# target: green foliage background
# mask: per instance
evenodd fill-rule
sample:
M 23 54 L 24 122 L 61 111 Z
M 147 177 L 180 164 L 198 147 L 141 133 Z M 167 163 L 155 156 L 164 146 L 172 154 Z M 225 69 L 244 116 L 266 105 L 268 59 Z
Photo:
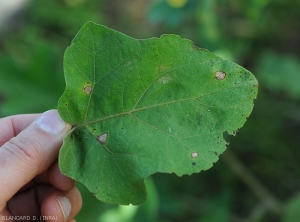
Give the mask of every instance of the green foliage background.
M 240 222 L 272 221 L 295 222 L 299 221 L 300 159 L 300 43 L 300 2 L 292 0 L 253 0 L 249 1 L 229 0 L 89 0 L 57 0 L 49 1 L 33 0 L 29 6 L 11 20 L 1 32 L 0 41 L 0 117 L 20 113 L 40 112 L 57 107 L 57 102 L 64 89 L 63 69 L 62 64 L 64 51 L 84 23 L 88 21 L 93 21 L 113 28 L 135 38 L 147 38 L 167 33 L 173 33 L 192 40 L 200 47 L 206 48 L 224 58 L 242 65 L 254 73 L 260 84 L 259 95 L 255 103 L 255 109 L 246 124 L 235 137 L 227 137 L 230 145 L 219 161 L 210 170 L 190 176 L 177 177 L 171 174 L 157 174 L 147 180 L 149 197 L 146 203 L 138 207 L 129 207 L 109 205 L 99 202 L 79 184 L 78 186 L 82 191 L 84 204 L 81 212 L 77 217 L 77 221 L 161 221 L 192 221 L 211 222 L 234 221 Z

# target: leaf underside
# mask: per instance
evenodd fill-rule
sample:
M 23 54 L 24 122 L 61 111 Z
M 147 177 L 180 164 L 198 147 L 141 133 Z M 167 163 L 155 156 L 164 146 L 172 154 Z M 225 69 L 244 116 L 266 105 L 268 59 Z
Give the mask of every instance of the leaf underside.
M 223 137 L 225 131 L 231 134 L 242 127 L 253 108 L 253 101 L 256 97 L 258 88 L 257 80 L 250 72 L 238 65 L 220 58 L 206 50 L 198 48 L 190 41 L 175 35 L 164 35 L 159 38 L 137 40 L 103 26 L 90 22 L 84 25 L 65 52 L 64 66 L 66 89 L 59 101 L 58 110 L 65 121 L 73 125 L 73 129 L 65 139 L 59 157 L 59 165 L 63 173 L 72 178 L 83 183 L 100 200 L 108 203 L 129 204 L 141 204 L 146 198 L 144 179 L 155 172 L 172 173 L 179 175 L 196 173 L 208 169 L 218 160 L 218 156 L 226 149 L 226 143 Z

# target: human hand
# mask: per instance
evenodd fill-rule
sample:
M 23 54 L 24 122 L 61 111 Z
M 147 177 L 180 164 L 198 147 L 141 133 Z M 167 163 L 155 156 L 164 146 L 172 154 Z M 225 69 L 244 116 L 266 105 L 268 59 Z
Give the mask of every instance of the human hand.
M 63 139 L 71 129 L 71 126 L 63 122 L 56 110 L 51 110 L 41 114 L 33 114 L 12 116 L 0 119 L 0 222 L 26 221 L 69 222 L 75 222 L 74 217 L 80 210 L 82 203 L 81 195 L 75 185 L 74 180 L 68 178 L 61 173 L 58 167 L 57 159 L 59 150 L 62 144 Z

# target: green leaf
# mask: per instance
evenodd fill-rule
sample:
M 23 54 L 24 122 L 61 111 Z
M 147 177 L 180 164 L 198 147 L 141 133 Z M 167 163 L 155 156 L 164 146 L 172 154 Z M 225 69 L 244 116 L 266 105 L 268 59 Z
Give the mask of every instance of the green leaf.
M 259 73 L 259 78 L 265 87 L 273 91 L 277 92 L 279 91 L 284 92 L 293 99 L 300 99 L 300 86 L 299 88 L 300 77 L 299 73 L 300 67 L 300 62 L 298 58 L 291 56 L 284 55 L 275 53 L 276 52 L 268 51 L 263 53 L 260 57 L 258 63 L 257 61 L 258 66 L 256 72 Z
M 31 48 L 30 56 L 27 61 L 22 64 L 18 63 L 15 57 L 3 55 L 0 56 L 0 65 L 1 69 L 0 76 L 0 117 L 5 116 L 22 113 L 41 112 L 48 109 L 52 109 L 57 106 L 57 101 L 64 89 L 63 74 L 62 67 L 58 67 L 55 58 L 58 58 L 59 56 L 53 45 L 48 46 L 48 45 L 41 43 L 36 43 L 35 47 Z M 1 94 L 4 98 L 3 104 L 1 100 Z M 20 53 L 19 49 L 17 49 L 19 54 Z
M 223 133 L 235 134 L 235 131 L 242 127 L 253 108 L 253 99 L 257 96 L 258 82 L 251 73 L 238 65 L 224 60 L 203 49 L 198 48 L 190 41 L 175 35 L 164 35 L 159 38 L 137 40 L 103 26 L 88 22 L 78 33 L 65 53 L 64 64 L 66 84 L 66 89 L 59 102 L 59 112 L 64 120 L 73 125 L 73 129 L 65 139 L 59 158 L 59 165 L 64 174 L 83 183 L 99 199 L 105 202 L 123 204 L 141 204 L 146 198 L 144 179 L 157 172 L 172 173 L 179 175 L 196 173 L 210 168 L 226 148 L 226 143 L 223 137 Z
M 283 215 L 282 221 L 285 222 L 293 222 L 298 221 L 300 217 L 300 213 L 299 209 L 300 205 L 300 194 L 298 193 L 287 202 Z

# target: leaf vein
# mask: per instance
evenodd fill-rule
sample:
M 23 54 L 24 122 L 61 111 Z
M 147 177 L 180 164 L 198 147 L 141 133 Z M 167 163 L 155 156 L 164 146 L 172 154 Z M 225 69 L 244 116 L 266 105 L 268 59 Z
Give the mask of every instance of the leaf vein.
M 84 74 L 80 69 L 75 60 L 74 53 L 73 55 L 73 50 L 72 48 L 71 53 L 73 60 L 74 63 L 79 72 L 87 79 L 90 81 L 92 80 Z
M 168 105 L 181 102 L 193 100 L 201 98 L 205 96 L 211 95 L 218 92 L 228 90 L 242 86 L 243 85 L 238 85 L 240 86 L 235 86 L 224 89 L 222 89 L 209 93 L 195 97 L 191 98 L 186 98 L 184 99 L 167 102 L 153 105 L 144 107 L 137 109 L 133 109 L 129 111 L 112 115 L 111 115 L 104 117 L 88 122 L 87 122 L 77 125 L 80 126 L 84 125 L 83 126 L 99 122 L 114 118 L 121 117 L 121 116 L 130 115 L 133 113 L 157 107 Z

